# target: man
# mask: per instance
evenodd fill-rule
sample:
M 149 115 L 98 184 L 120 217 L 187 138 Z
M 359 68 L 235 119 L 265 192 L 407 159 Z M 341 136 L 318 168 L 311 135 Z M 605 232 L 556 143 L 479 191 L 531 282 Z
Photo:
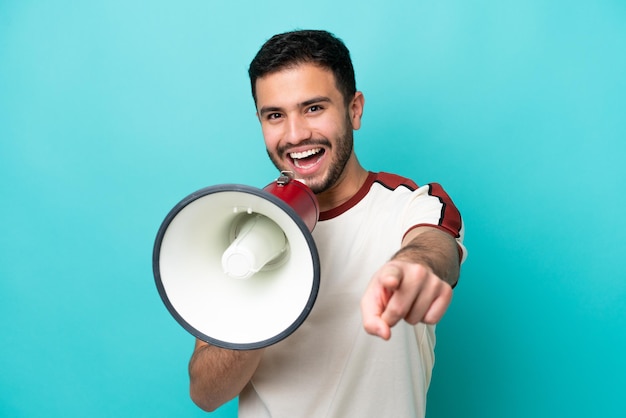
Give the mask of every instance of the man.
M 278 169 L 291 171 L 317 194 L 321 212 L 319 221 L 313 232 L 321 262 L 321 283 L 315 306 L 302 326 L 286 339 L 261 350 L 235 351 L 218 348 L 198 340 L 189 365 L 191 398 L 202 408 L 211 411 L 239 394 L 239 412 L 242 417 L 424 417 L 426 396 L 434 360 L 434 326 L 442 317 L 450 302 L 465 250 L 462 244 L 463 224 L 459 213 L 446 193 L 436 183 L 419 188 L 411 181 L 392 174 L 367 172 L 359 163 L 353 149 L 353 130 L 360 129 L 365 97 L 356 88 L 353 69 L 349 53 L 343 42 L 325 31 L 296 31 L 274 36 L 258 52 L 249 69 L 252 91 L 268 154 Z

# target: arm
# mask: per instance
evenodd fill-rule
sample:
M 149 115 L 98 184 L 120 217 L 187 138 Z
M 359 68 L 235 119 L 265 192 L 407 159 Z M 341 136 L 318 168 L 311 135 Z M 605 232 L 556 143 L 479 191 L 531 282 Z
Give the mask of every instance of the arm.
M 442 318 L 452 298 L 452 288 L 459 278 L 460 264 L 457 242 L 451 235 L 433 227 L 418 227 L 409 232 L 404 238 L 401 249 L 375 273 L 369 284 L 361 303 L 361 308 L 365 330 L 386 340 L 391 337 L 391 328 L 403 319 L 412 324 L 422 323 L 435 324 Z
M 190 389 L 190 395 L 194 403 L 202 409 L 210 412 L 216 409 L 239 394 L 251 378 L 259 363 L 263 350 L 240 351 L 223 349 L 206 343 L 200 340 L 196 340 L 195 348 L 189 363 Z

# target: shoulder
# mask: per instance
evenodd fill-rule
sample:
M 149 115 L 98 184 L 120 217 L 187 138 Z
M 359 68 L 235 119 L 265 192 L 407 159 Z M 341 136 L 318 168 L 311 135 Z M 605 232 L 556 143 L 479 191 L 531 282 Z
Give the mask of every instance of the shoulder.
M 395 190 L 399 188 L 403 188 L 412 191 L 416 190 L 418 186 L 414 181 L 405 177 L 395 174 L 384 172 L 377 173 L 373 173 L 372 180 L 372 184 L 377 184 L 388 190 Z

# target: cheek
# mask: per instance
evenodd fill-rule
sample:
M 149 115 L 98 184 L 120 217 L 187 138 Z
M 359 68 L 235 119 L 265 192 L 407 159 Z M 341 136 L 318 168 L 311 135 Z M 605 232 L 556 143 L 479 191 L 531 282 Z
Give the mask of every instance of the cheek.
M 332 120 L 328 119 L 321 119 L 312 120 L 308 122 L 307 128 L 311 135 L 315 139 L 319 139 L 324 138 L 328 139 L 333 138 L 336 127 Z
M 339 138 L 342 137 L 345 131 L 345 125 L 335 120 L 331 121 L 328 121 L 325 125 L 320 127 L 319 132 L 323 133 L 324 137 L 331 139 L 335 141 Z
M 329 114 L 327 118 L 320 119 L 316 127 L 318 131 L 322 133 L 328 138 L 335 138 L 344 134 L 346 128 L 350 127 L 351 123 L 349 115 L 336 112 L 337 113 Z
M 277 147 L 280 140 L 280 135 L 278 131 L 275 127 L 263 125 L 262 128 L 262 132 L 264 139 L 265 145 L 267 149 L 273 152 Z

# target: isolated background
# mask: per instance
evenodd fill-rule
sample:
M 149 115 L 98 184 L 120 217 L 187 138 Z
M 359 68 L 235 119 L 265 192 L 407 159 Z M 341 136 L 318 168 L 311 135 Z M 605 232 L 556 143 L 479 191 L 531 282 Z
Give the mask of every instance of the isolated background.
M 277 175 L 267 159 L 249 90 L 246 68 L 261 44 L 274 33 L 299 28 L 326 28 L 341 37 L 352 51 L 359 87 L 366 95 L 363 128 L 356 135 L 357 152 L 367 169 L 398 172 L 421 183 L 441 181 L 466 217 L 468 257 L 451 309 L 438 328 L 437 361 L 429 398 L 429 417 L 623 417 L 626 413 L 623 397 L 626 381 L 626 277 L 624 270 L 626 120 L 626 3 L 620 0 L 570 1 L 384 1 L 252 2 L 111 0 L 104 2 L 1 0 L 0 9 L 0 417 L 161 417 L 204 416 L 188 399 L 186 366 L 194 341 L 167 313 L 154 286 L 150 254 L 157 229 L 168 211 L 187 194 L 204 186 L 233 182 L 262 187 Z M 212 416 L 234 417 L 235 401 Z

